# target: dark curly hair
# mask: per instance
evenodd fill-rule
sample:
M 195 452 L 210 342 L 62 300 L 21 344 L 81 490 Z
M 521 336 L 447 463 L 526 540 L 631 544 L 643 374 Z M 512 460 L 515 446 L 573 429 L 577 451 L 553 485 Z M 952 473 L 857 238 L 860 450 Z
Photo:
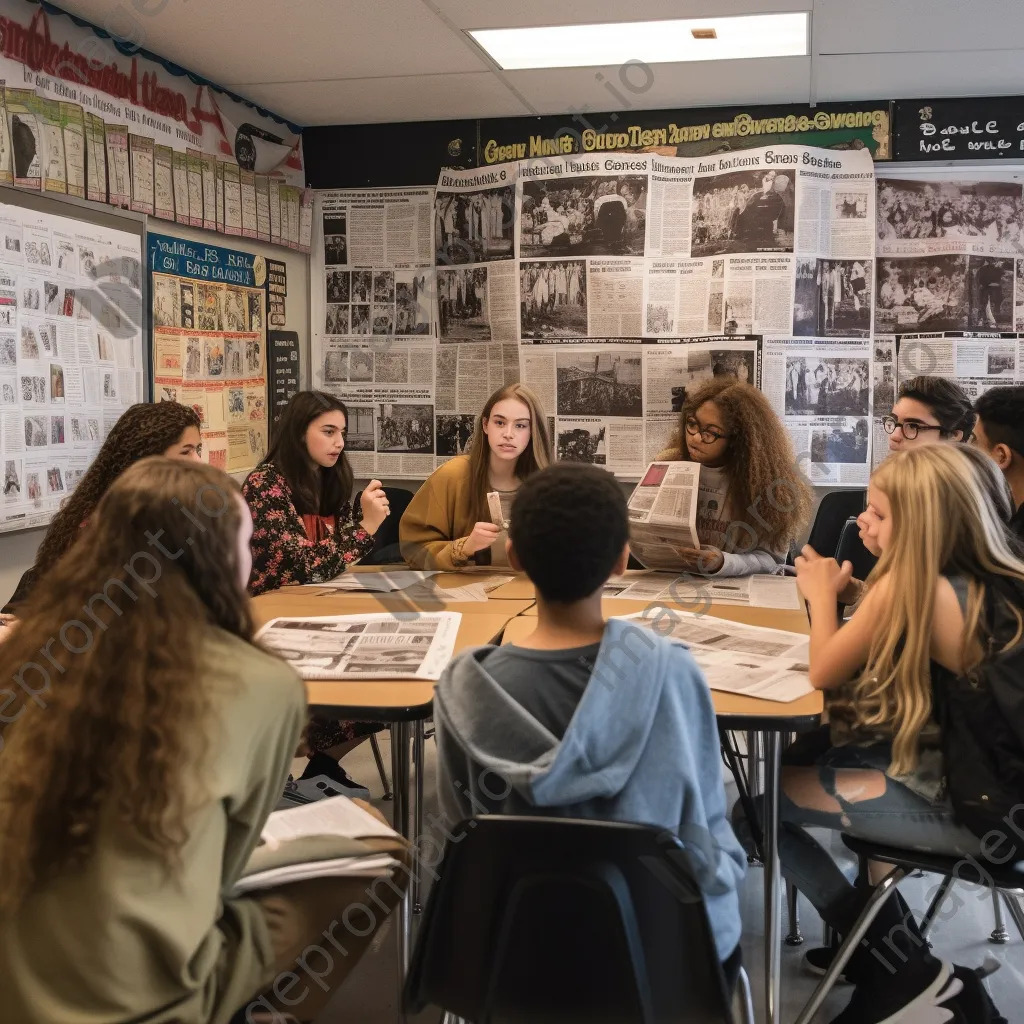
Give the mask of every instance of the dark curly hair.
M 200 428 L 200 418 L 192 408 L 175 402 L 141 403 L 129 407 L 115 423 L 87 472 L 53 518 L 38 551 L 32 572 L 36 580 L 52 568 L 74 542 L 82 525 L 91 515 L 108 488 L 128 467 L 148 456 L 161 455 L 178 440 L 188 427 Z
M 220 470 L 197 462 L 158 457 L 139 461 L 112 484 L 82 532 L 82 538 L 37 586 L 10 637 L 0 644 L 0 677 L 28 680 L 22 710 L 7 717 L 0 738 L 0 919 L 53 877 L 86 864 L 94 852 L 101 821 L 108 813 L 173 870 L 187 839 L 187 818 L 203 795 L 205 758 L 217 736 L 206 731 L 211 711 L 210 679 L 202 671 L 203 646 L 214 628 L 252 643 L 254 628 L 249 601 L 240 578 L 238 539 L 245 509 L 237 483 Z M 41 708 L 28 695 L 46 692 Z

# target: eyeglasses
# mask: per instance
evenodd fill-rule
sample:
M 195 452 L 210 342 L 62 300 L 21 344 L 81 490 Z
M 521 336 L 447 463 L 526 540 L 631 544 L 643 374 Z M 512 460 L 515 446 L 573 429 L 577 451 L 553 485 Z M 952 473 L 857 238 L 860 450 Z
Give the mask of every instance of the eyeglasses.
M 895 416 L 887 415 L 882 418 L 882 426 L 887 434 L 893 434 L 898 426 L 901 429 L 904 437 L 908 440 L 916 439 L 920 431 L 942 431 L 943 427 L 936 425 L 923 424 L 915 421 L 899 421 Z
M 727 439 L 730 435 L 709 429 L 703 429 L 695 418 L 686 418 L 685 425 L 686 432 L 692 436 L 700 436 L 702 441 L 706 444 L 711 444 L 723 439 Z

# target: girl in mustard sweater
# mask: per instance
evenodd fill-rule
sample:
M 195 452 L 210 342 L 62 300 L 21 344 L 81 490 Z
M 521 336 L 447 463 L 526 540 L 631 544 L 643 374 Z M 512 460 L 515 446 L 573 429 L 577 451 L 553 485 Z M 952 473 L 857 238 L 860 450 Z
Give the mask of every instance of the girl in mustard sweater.
M 476 422 L 469 454 L 454 458 L 436 470 L 420 488 L 401 519 L 400 538 L 403 558 L 414 567 L 454 571 L 471 563 L 482 565 L 504 563 L 503 530 L 491 522 L 486 495 L 494 490 L 500 494 L 504 519 L 508 520 L 514 494 L 523 480 L 552 461 L 545 414 L 536 395 L 525 385 L 518 383 L 501 388 L 489 398 Z

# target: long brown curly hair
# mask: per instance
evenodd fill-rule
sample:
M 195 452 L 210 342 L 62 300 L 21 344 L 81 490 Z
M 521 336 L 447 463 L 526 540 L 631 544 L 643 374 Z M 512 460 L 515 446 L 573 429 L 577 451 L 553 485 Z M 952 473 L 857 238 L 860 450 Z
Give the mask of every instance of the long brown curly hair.
M 680 460 L 691 461 L 686 443 L 685 421 L 709 400 L 716 404 L 724 421 L 720 425 L 730 436 L 727 452 L 728 506 L 730 520 L 745 523 L 757 538 L 757 544 L 748 543 L 748 530 L 729 531 L 736 534 L 736 546 L 745 551 L 759 545 L 775 552 L 787 547 L 809 522 L 812 505 L 812 492 L 797 463 L 785 429 L 764 394 L 754 386 L 729 376 L 711 378 L 687 394 L 672 443 L 680 449 Z
M 36 576 L 42 576 L 57 562 L 78 536 L 81 525 L 87 520 L 108 488 L 128 467 L 145 457 L 162 454 L 178 440 L 188 427 L 200 428 L 200 418 L 192 408 L 175 402 L 161 402 L 156 404 L 140 403 L 129 407 L 115 423 L 88 470 L 52 519 L 38 551 L 32 571 Z
M 254 630 L 248 598 L 239 579 L 238 538 L 244 512 L 238 485 L 224 473 L 201 463 L 157 457 L 139 461 L 115 481 L 82 531 L 82 540 L 40 581 L 10 637 L 0 645 L 0 678 L 10 681 L 4 731 L 0 735 L 0 914 L 15 910 L 29 893 L 61 873 L 86 863 L 94 851 L 100 819 L 113 814 L 173 872 L 186 838 L 185 819 L 203 793 L 202 767 L 209 744 L 209 681 L 200 668 L 202 642 L 213 626 L 251 642 Z

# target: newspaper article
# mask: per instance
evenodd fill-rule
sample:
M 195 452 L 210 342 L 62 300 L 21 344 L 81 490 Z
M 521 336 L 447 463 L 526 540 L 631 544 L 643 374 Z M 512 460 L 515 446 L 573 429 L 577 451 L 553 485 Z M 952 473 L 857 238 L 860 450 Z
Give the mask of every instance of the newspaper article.
M 431 242 L 431 218 L 435 191 L 429 187 L 365 190 L 326 190 L 317 192 L 320 233 L 323 240 L 324 264 L 329 267 L 426 267 L 434 264 Z
M 436 343 L 430 338 L 362 337 L 330 337 L 313 340 L 314 380 L 320 380 L 319 387 L 345 401 L 350 413 L 345 451 L 356 477 L 425 478 L 434 470 L 434 371 Z
M 285 658 L 303 679 L 351 680 L 383 678 L 437 680 L 451 659 L 461 619 L 459 612 L 435 612 L 400 619 L 388 613 L 298 618 L 274 618 L 256 634 L 264 644 Z
M 682 571 L 685 567 L 676 550 L 700 548 L 696 522 L 698 503 L 697 499 L 700 464 L 688 461 L 650 463 L 628 502 L 630 529 L 630 549 L 639 561 L 648 569 Z
M 439 336 L 442 342 L 518 341 L 518 303 L 515 262 L 508 261 L 437 269 L 437 315 Z
M 870 474 L 869 451 L 870 447 L 872 343 L 866 338 L 861 340 L 773 339 L 764 343 L 762 389 L 787 428 L 799 463 L 807 463 L 807 475 L 813 484 L 865 485 Z
M 483 263 L 513 259 L 516 189 L 519 165 L 512 163 L 490 168 L 461 171 L 445 169 L 439 177 L 434 204 L 434 244 L 433 261 L 440 267 Z

